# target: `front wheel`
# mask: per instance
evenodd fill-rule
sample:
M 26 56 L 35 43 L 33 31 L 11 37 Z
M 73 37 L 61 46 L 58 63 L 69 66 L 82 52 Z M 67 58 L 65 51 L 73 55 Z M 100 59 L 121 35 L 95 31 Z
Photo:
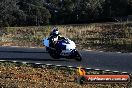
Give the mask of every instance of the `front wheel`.
M 80 56 L 79 52 L 75 58 L 76 61 L 81 61 L 82 59 L 81 54 Z
M 82 58 L 78 51 L 76 50 L 73 51 L 74 56 L 73 54 L 75 60 L 77 61 L 81 61 L 82 59 Z
M 77 61 L 81 61 L 83 59 L 80 57 L 76 57 L 75 60 Z

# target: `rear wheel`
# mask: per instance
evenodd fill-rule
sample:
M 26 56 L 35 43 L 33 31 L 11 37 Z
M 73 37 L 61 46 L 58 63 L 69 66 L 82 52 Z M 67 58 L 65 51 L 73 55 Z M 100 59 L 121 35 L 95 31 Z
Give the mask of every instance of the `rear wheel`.
M 50 50 L 49 53 L 51 57 L 55 59 L 59 59 L 60 57 L 58 53 L 57 54 L 56 50 Z
M 46 47 L 46 51 L 49 51 L 49 47 Z
M 55 59 L 59 59 L 59 55 L 54 54 L 54 55 L 51 56 Z

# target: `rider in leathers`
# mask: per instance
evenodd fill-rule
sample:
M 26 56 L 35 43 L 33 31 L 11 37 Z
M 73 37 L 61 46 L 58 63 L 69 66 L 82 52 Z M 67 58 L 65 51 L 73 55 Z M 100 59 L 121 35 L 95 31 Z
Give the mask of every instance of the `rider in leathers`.
M 58 28 L 54 27 L 53 27 L 49 37 L 49 47 L 56 49 L 60 48 L 58 47 L 56 47 L 56 45 L 57 41 L 61 39 L 66 39 L 64 37 L 60 36 L 60 34 Z

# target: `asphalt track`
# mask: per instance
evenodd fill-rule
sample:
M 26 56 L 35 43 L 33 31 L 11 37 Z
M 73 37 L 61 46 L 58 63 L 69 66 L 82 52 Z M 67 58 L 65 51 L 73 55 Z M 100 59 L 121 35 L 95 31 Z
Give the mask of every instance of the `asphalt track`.
M 76 67 L 81 65 L 82 67 L 89 68 L 97 69 L 108 70 L 114 71 L 127 72 L 132 73 L 132 54 L 130 53 L 123 53 L 107 52 L 91 51 L 80 51 L 81 54 L 83 59 L 82 60 L 81 62 L 76 61 L 76 60 L 60 58 L 62 59 L 55 59 L 51 58 L 47 52 L 42 48 L 26 48 L 10 47 L 0 47 L 0 60 L 19 61 L 33 63 L 37 63 L 50 64 L 57 65 L 72 66 Z

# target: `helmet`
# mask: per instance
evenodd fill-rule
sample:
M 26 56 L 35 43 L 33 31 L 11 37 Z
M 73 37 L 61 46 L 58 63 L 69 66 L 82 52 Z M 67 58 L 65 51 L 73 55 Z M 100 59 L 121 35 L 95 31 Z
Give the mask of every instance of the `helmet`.
M 59 34 L 58 28 L 54 27 L 51 33 L 51 35 L 56 36 L 60 35 Z

